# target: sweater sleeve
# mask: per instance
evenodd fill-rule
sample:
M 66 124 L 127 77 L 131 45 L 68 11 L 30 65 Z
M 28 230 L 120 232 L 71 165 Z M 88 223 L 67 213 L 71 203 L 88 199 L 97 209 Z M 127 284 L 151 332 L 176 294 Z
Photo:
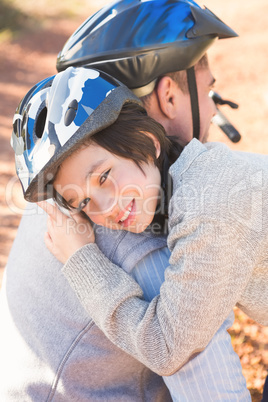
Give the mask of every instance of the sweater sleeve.
M 166 270 L 165 281 L 161 287 L 159 296 L 148 302 L 142 299 L 142 291 L 137 283 L 120 268 L 113 264 L 103 255 L 95 244 L 85 246 L 73 255 L 64 267 L 64 273 L 86 310 L 110 340 L 160 375 L 169 375 L 175 372 L 195 354 L 204 349 L 237 302 L 251 274 L 252 259 L 243 249 L 243 233 L 229 223 L 219 220 L 200 216 L 184 221 L 179 214 L 174 213 L 171 221 L 168 241 L 171 252 L 170 266 Z

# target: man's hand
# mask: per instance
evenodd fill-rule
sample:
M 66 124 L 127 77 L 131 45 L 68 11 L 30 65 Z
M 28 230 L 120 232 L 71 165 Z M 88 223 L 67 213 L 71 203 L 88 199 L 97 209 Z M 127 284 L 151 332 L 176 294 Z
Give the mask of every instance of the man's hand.
M 81 213 L 77 213 L 73 214 L 69 217 L 62 213 L 58 207 L 54 206 L 47 202 L 43 201 L 37 204 L 49 215 L 47 224 L 48 230 L 45 235 L 45 243 L 48 249 L 58 260 L 64 264 L 68 259 L 72 255 L 81 247 L 89 243 L 93 243 L 95 240 L 94 232 L 90 223 L 87 219 L 83 217 Z

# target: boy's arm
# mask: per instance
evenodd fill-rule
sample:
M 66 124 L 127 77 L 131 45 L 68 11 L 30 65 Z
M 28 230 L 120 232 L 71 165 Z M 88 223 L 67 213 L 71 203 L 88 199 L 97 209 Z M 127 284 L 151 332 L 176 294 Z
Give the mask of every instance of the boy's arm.
M 64 273 L 84 306 L 96 323 L 112 341 L 156 372 L 162 375 L 171 375 L 185 364 L 191 356 L 203 350 L 207 345 L 239 299 L 244 285 L 248 280 L 252 260 L 247 253 L 243 254 L 239 242 L 229 244 L 228 254 L 224 247 L 216 247 L 203 235 L 214 228 L 228 242 L 227 236 L 234 228 L 225 226 L 221 233 L 223 222 L 199 221 L 180 226 L 176 223 L 171 227 L 170 244 L 173 251 L 165 276 L 165 281 L 161 287 L 160 296 L 156 296 L 150 303 L 143 299 L 143 293 L 139 285 L 122 270 L 108 260 L 93 243 L 82 248 L 70 258 L 64 268 Z M 243 243 L 242 232 L 238 240 Z M 220 244 L 224 241 L 218 237 Z

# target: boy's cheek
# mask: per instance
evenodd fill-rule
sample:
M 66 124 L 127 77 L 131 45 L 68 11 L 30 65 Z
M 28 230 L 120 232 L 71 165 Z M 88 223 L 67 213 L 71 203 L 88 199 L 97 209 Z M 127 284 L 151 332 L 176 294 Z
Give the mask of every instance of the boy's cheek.
M 88 217 L 92 220 L 91 221 L 98 225 L 103 226 L 105 226 L 105 218 L 103 216 L 95 214 L 90 214 L 92 213 L 88 214 L 87 213 Z

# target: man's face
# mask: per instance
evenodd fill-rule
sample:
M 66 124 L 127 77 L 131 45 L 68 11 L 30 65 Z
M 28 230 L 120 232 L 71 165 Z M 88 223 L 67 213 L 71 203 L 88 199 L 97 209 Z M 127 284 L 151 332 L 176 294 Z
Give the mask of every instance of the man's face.
M 207 67 L 199 67 L 196 72 L 196 79 L 198 95 L 200 118 L 200 131 L 199 140 L 202 142 L 206 142 L 212 117 L 216 114 L 216 107 L 214 102 L 208 94 L 213 87 L 215 80 L 209 68 Z M 193 132 L 192 115 L 190 97 L 189 93 L 183 93 L 177 86 L 176 101 L 176 118 L 169 121 L 169 124 L 165 127 L 168 135 L 177 137 L 179 143 L 183 146 L 190 142 L 193 137 Z
M 214 102 L 209 94 L 213 88 L 215 81 L 215 79 L 212 74 L 209 68 L 201 68 L 196 71 L 196 77 L 197 83 L 199 104 L 200 118 L 200 136 L 199 138 L 202 143 L 206 142 L 207 140 L 212 117 L 217 113 L 217 110 Z

